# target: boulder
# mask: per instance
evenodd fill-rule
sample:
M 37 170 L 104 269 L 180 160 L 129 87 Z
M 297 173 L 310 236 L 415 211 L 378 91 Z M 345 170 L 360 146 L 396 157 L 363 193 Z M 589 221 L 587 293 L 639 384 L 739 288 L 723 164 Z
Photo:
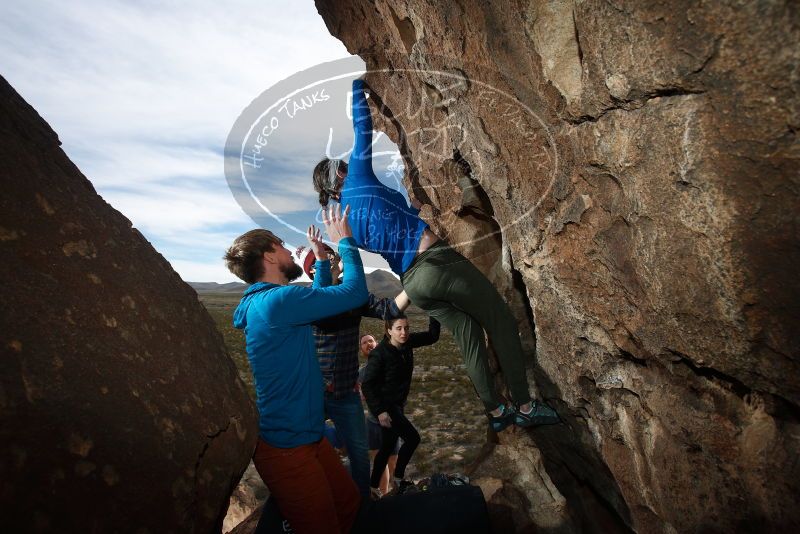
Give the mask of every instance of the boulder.
M 193 291 L 124 216 L 107 204 L 63 152 L 56 134 L 4 79 L 0 78 L 0 173 L 4 190 L 0 202 L 0 275 L 3 281 L 0 309 L 0 495 L 5 532 L 209 532 L 220 529 L 231 493 L 247 465 L 257 437 L 256 410 L 213 322 Z
M 222 533 L 225 534 L 236 529 L 250 517 L 256 510 L 261 510 L 269 495 L 269 491 L 251 461 L 244 473 L 239 483 L 231 495 L 227 513 L 222 526 Z
M 330 32 L 366 61 L 375 125 L 399 144 L 407 171 L 406 185 L 434 230 L 471 258 L 494 281 L 516 312 L 527 347 L 536 347 L 530 370 L 539 394 L 561 413 L 564 425 L 500 435 L 500 444 L 522 459 L 514 482 L 517 504 L 539 491 L 526 487 L 545 474 L 565 500 L 565 513 L 575 530 L 635 532 L 779 531 L 799 529 L 800 359 L 800 165 L 798 75 L 800 71 L 800 11 L 789 1 L 734 3 L 572 0 L 518 2 L 390 0 L 315 0 Z M 530 504 L 528 525 L 546 525 L 554 509 Z M 543 471 L 535 467 L 533 447 L 541 452 Z

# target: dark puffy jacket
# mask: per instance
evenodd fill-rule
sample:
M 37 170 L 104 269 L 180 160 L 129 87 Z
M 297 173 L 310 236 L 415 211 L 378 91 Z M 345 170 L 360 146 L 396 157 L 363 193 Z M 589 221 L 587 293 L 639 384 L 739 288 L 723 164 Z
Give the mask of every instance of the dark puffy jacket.
M 414 365 L 413 354 L 413 349 L 419 347 L 433 344 L 438 340 L 440 332 L 440 324 L 434 318 L 430 318 L 428 332 L 411 333 L 407 342 L 400 348 L 396 348 L 385 337 L 380 343 L 370 354 L 366 367 L 361 387 L 370 412 L 376 417 L 393 406 L 400 407 L 404 405 L 409 393 Z

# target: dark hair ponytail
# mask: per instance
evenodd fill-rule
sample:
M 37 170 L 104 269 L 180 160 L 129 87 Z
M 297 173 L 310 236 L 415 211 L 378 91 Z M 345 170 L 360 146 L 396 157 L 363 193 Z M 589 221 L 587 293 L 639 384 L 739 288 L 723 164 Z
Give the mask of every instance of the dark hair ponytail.
M 330 164 L 330 160 L 327 158 L 323 158 L 315 167 L 312 174 L 314 189 L 319 193 L 319 202 L 322 207 L 324 207 L 328 205 L 330 198 L 330 194 L 327 189 Z
M 331 198 L 338 195 L 341 183 L 338 177 L 338 170 L 342 169 L 345 175 L 347 174 L 347 164 L 341 160 L 333 160 L 325 157 L 316 165 L 313 171 L 312 176 L 313 185 L 316 192 L 318 192 L 320 205 L 323 207 L 327 206 Z

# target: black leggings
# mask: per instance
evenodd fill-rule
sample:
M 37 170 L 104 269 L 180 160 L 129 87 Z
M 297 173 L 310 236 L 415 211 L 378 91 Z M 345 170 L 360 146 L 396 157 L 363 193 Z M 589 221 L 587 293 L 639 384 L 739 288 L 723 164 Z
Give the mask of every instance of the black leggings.
M 399 450 L 394 476 L 398 478 L 404 478 L 405 469 L 420 441 L 420 435 L 410 421 L 403 415 L 402 410 L 396 407 L 392 407 L 387 412 L 391 419 L 391 428 L 381 427 L 382 442 L 374 460 L 371 478 L 371 486 L 375 488 L 379 487 L 381 477 L 386 467 L 389 456 L 393 454 L 398 438 L 403 438 L 403 444 Z

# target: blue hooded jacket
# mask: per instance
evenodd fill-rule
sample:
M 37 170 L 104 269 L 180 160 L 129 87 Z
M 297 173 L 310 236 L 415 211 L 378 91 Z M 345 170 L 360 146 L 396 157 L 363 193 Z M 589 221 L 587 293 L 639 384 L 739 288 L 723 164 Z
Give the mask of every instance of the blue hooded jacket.
M 248 358 L 254 378 L 259 416 L 259 436 L 270 445 L 281 448 L 289 448 L 316 442 L 321 439 L 324 431 L 323 383 L 310 323 L 317 320 L 362 306 L 367 300 L 368 295 L 362 263 L 353 238 L 344 238 L 339 243 L 339 253 L 346 266 L 341 285 L 322 288 L 290 285 L 283 286 L 264 282 L 255 283 L 246 290 L 234 314 L 233 327 L 244 329 Z M 319 262 L 318 268 L 323 269 L 326 262 Z

